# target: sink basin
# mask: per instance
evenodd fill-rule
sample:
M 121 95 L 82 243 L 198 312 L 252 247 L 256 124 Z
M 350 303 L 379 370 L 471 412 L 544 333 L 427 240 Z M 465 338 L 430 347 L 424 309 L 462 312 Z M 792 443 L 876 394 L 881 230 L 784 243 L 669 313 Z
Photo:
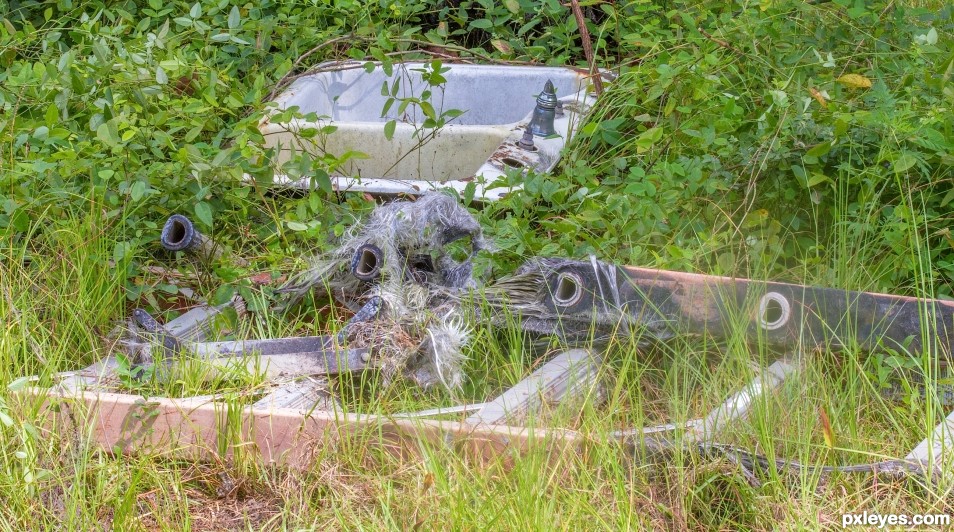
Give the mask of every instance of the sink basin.
M 595 99 L 588 92 L 587 74 L 570 68 L 451 64 L 441 65 L 446 82 L 431 87 L 422 77 L 431 65 L 424 63 L 394 64 L 390 76 L 380 64 L 366 70 L 365 63 L 336 63 L 315 74 L 300 78 L 276 99 L 279 111 L 296 108 L 300 116 L 312 114 L 317 120 L 296 118 L 281 122 L 273 121 L 274 113 L 259 124 L 268 146 L 278 149 L 277 163 L 284 163 L 297 153 L 306 152 L 316 158 L 329 154 L 343 160 L 331 175 L 334 188 L 383 194 L 418 193 L 431 189 L 449 187 L 461 191 L 470 183 L 474 183 L 476 200 L 497 200 L 510 190 L 493 183 L 512 169 L 532 169 L 537 172 L 550 172 L 558 161 L 562 149 Z M 565 112 L 554 121 L 557 134 L 547 138 L 534 137 L 534 148 L 522 148 L 518 143 L 529 121 L 538 95 L 548 80 L 553 83 Z M 412 101 L 401 110 L 400 103 L 409 99 L 423 99 L 433 107 L 437 115 L 445 114 L 446 124 L 439 128 L 423 127 L 425 116 L 420 105 Z M 294 180 L 279 173 L 276 183 L 308 188 L 309 178 Z M 386 135 L 386 123 L 393 122 L 390 138 Z M 333 131 L 315 134 L 320 131 L 331 124 Z M 396 99 L 389 107 L 387 103 L 392 96 Z

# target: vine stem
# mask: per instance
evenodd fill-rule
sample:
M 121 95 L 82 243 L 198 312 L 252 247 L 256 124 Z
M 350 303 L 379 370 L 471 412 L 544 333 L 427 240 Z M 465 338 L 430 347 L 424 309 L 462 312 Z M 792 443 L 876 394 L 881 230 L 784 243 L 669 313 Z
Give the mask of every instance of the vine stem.
M 595 92 L 597 97 L 602 94 L 603 88 L 601 76 L 596 70 L 595 60 L 590 35 L 580 6 L 578 0 L 570 0 L 571 10 L 575 16 L 580 34 L 585 56 L 589 67 L 589 75 L 593 82 Z

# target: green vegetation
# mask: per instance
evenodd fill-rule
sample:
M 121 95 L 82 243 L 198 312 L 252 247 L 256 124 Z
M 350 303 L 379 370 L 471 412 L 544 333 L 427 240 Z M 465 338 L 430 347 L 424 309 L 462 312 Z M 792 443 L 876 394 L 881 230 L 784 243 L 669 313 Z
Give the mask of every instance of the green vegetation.
M 327 174 L 336 161 L 295 158 L 280 170 L 291 176 L 313 176 L 316 190 L 302 195 L 275 194 L 268 185 L 275 170 L 257 127 L 277 82 L 325 60 L 471 59 L 586 66 L 574 16 L 557 0 L 351 2 L 95 1 L 0 1 L 0 383 L 36 374 L 44 384 L 52 374 L 85 366 L 114 349 L 113 327 L 138 305 L 168 320 L 181 311 L 185 286 L 217 303 L 242 294 L 252 315 L 239 334 L 323 333 L 340 324 L 323 309 L 306 309 L 287 321 L 266 311 L 271 295 L 251 275 L 265 270 L 274 278 L 301 265 L 301 256 L 324 249 L 373 203 L 367 197 L 332 192 Z M 554 174 L 522 176 L 523 190 L 475 211 L 500 250 L 480 260 L 486 275 L 504 274 L 531 255 L 585 256 L 638 265 L 933 297 L 954 296 L 954 7 L 932 0 L 796 2 L 583 2 L 599 65 L 619 71 Z M 0 520 L 9 528 L 207 529 L 364 527 L 375 528 L 838 528 L 842 512 L 954 513 L 952 487 L 866 477 L 768 474 L 753 488 L 732 464 L 678 454 L 664 467 L 621 462 L 615 447 L 600 444 L 550 463 L 541 451 L 503 466 L 476 467 L 439 448 L 406 462 L 375 454 L 359 437 L 317 450 L 318 464 L 308 473 L 270 469 L 243 459 L 211 464 L 100 454 L 85 440 L 54 436 L 33 425 L 36 416 L 5 388 L 0 394 Z M 732 425 L 719 439 L 767 454 L 827 465 L 866 461 L 873 455 L 904 456 L 946 412 L 915 392 L 894 403 L 880 395 L 887 368 L 927 363 L 848 352 L 804 354 L 805 374 L 758 403 L 750 420 Z M 777 355 L 760 346 L 688 337 L 647 351 L 616 344 L 607 356 L 614 375 L 605 407 L 556 413 L 550 422 L 596 436 L 617 428 L 698 417 L 753 376 L 751 363 L 765 364 Z M 470 350 L 469 383 L 459 397 L 369 382 L 340 383 L 351 408 L 384 413 L 490 397 L 526 376 L 535 365 L 519 331 L 478 326 Z M 173 212 L 181 212 L 251 265 L 238 266 L 227 258 L 203 265 L 158 251 L 159 226 Z M 167 388 L 144 387 L 141 393 L 220 393 L 237 402 L 261 378 L 239 373 L 209 382 L 198 367 Z

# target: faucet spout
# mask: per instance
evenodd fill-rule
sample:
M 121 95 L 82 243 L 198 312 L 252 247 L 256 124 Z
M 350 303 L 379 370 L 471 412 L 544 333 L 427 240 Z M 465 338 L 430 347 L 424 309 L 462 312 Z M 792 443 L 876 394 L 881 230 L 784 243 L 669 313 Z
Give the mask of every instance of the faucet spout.
M 548 80 L 545 85 L 543 90 L 537 98 L 536 103 L 529 126 L 530 131 L 534 136 L 545 137 L 556 135 L 554 124 L 556 109 L 558 102 L 552 81 Z

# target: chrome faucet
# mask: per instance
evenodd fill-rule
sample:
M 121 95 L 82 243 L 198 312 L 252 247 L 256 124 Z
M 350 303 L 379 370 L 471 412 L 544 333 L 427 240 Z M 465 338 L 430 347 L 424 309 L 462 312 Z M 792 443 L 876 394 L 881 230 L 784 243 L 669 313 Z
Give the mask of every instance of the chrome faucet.
M 536 99 L 536 106 L 533 112 L 529 126 L 531 133 L 536 136 L 544 137 L 548 137 L 556 134 L 554 124 L 556 109 L 558 102 L 552 81 L 548 80 L 545 85 L 544 89 Z

